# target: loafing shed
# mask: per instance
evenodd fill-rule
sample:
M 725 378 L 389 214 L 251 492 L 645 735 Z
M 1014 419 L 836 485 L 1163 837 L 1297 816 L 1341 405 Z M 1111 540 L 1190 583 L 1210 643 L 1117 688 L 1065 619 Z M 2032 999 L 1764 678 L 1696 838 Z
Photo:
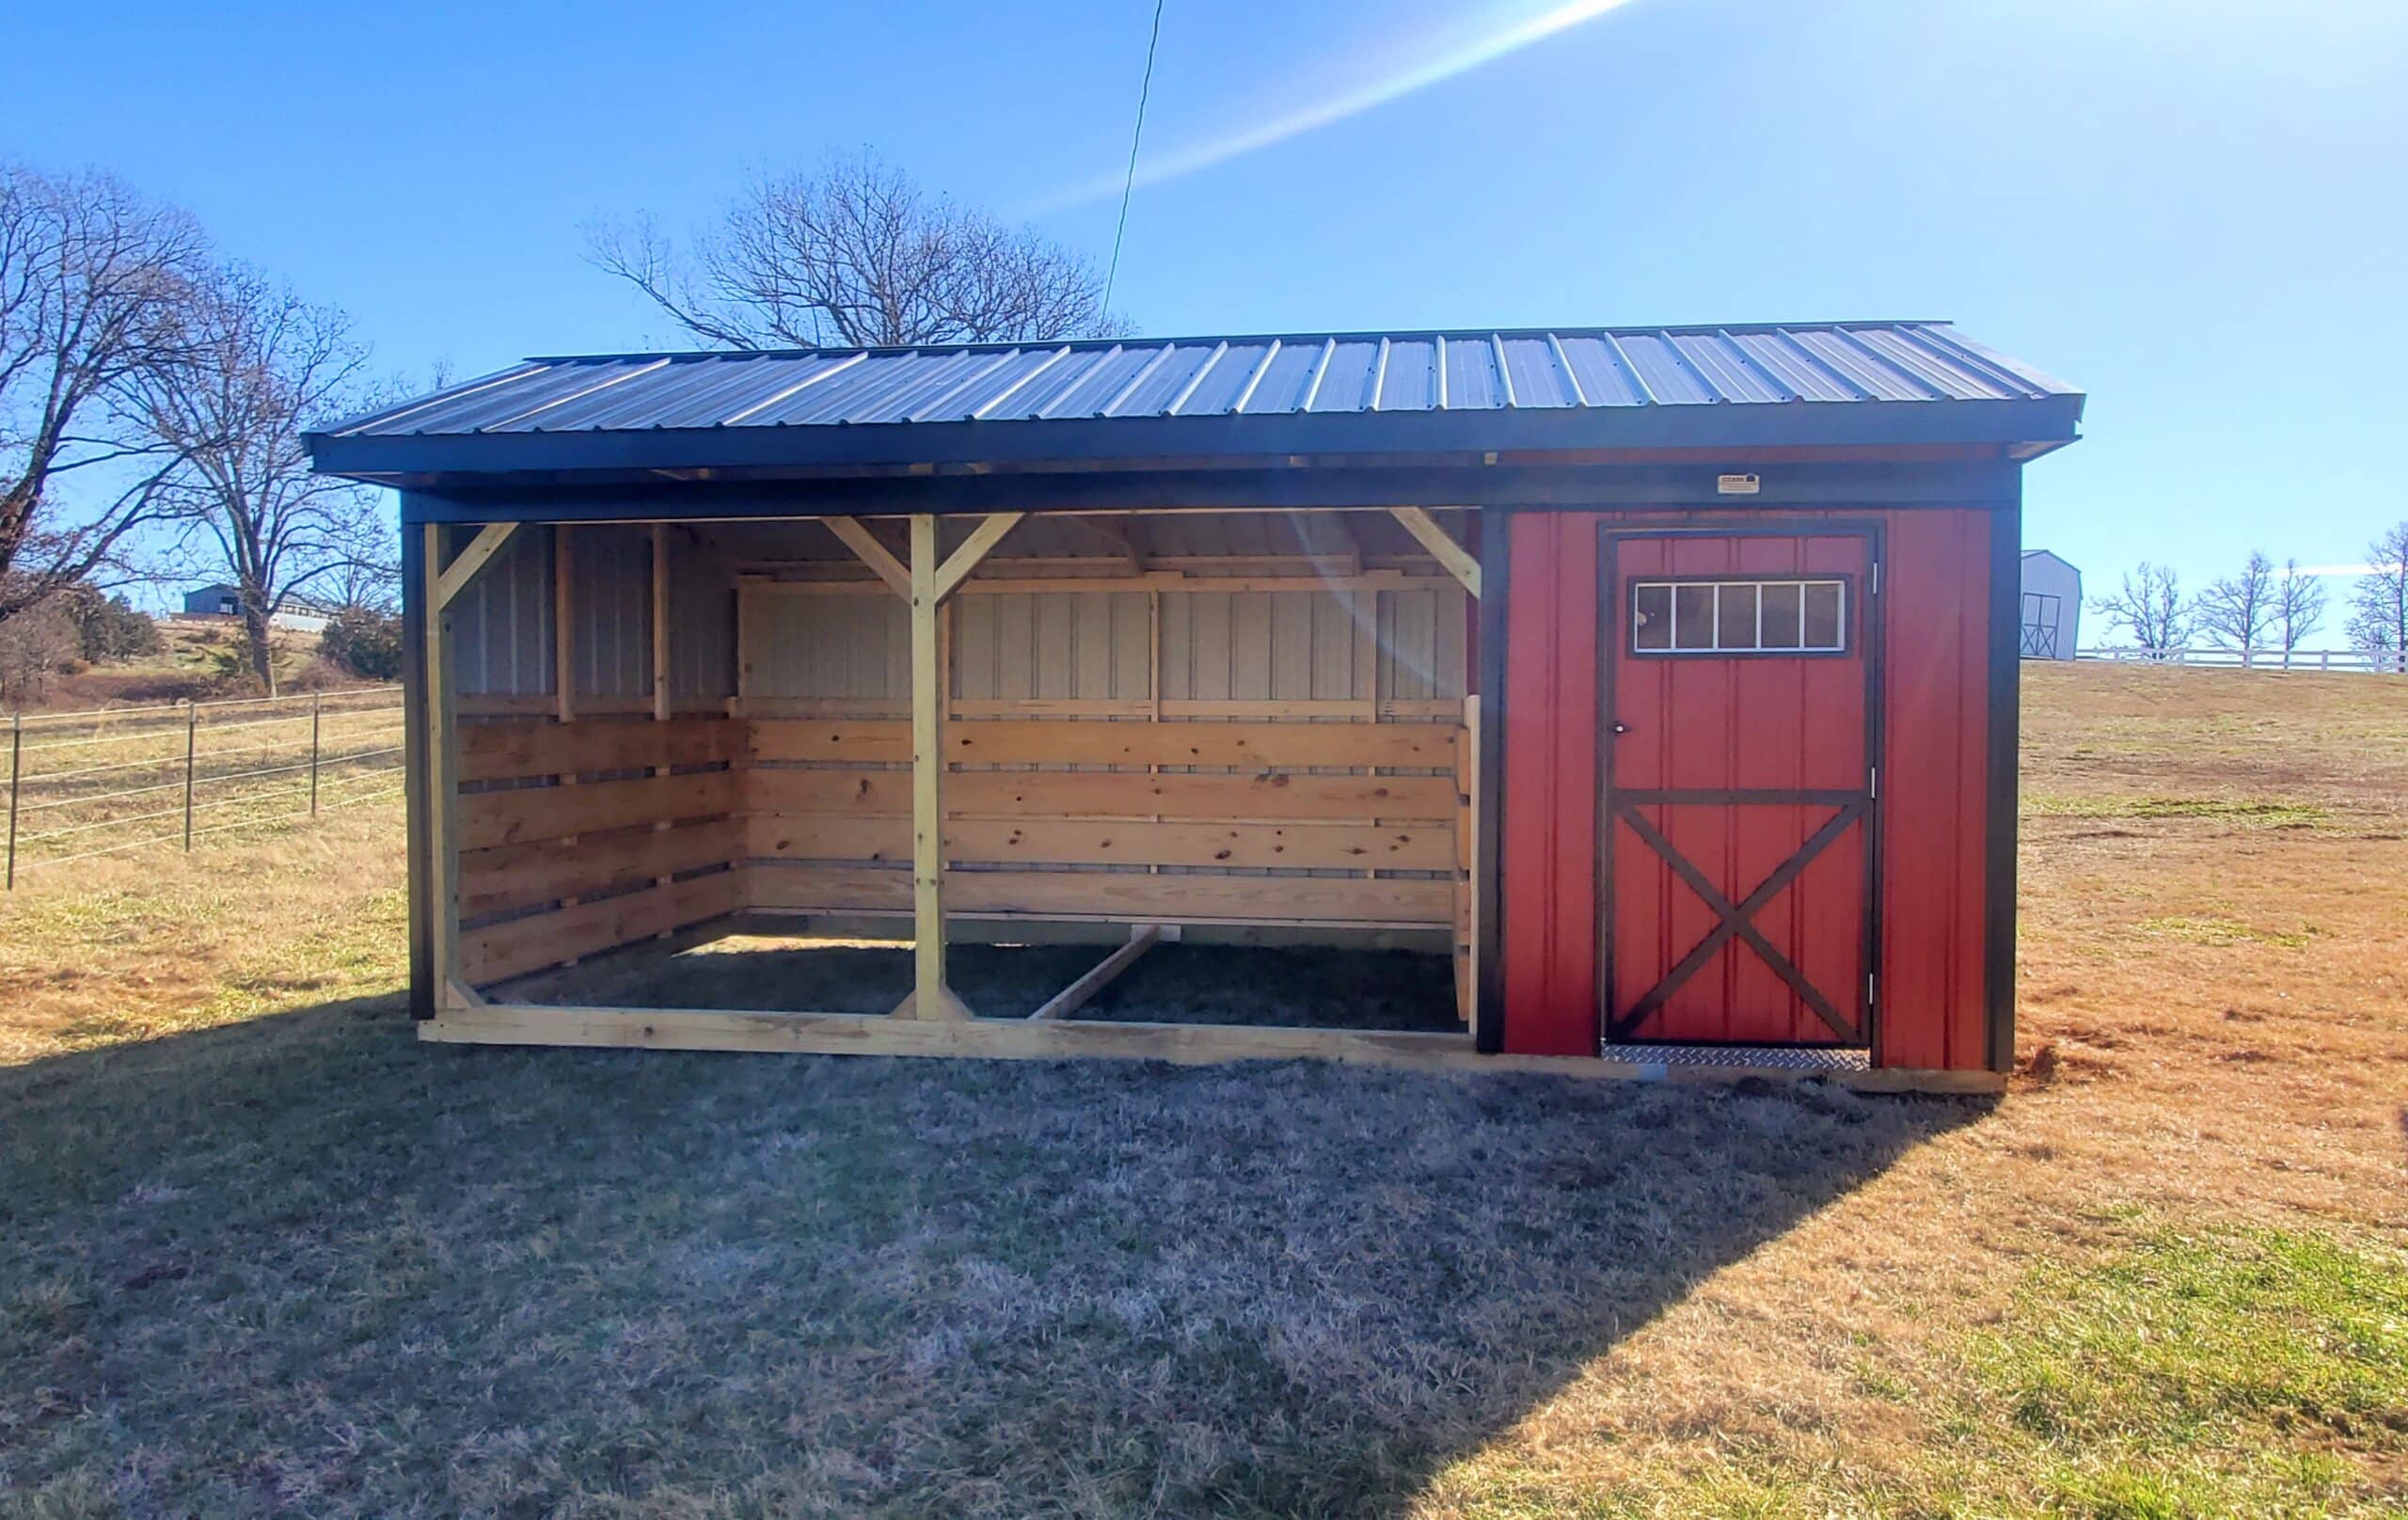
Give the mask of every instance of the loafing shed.
M 412 1000 L 424 1037 L 469 1041 L 993 1055 L 1124 1054 L 1192 1059 L 1291 1054 L 1645 1075 L 1817 1071 L 1867 1086 L 1994 1087 L 2011 1060 L 2021 466 L 2076 438 L 2082 394 L 1934 322 L 1340 335 L 542 358 L 311 435 L 317 468 L 401 491 L 409 630 Z M 1071 1015 L 1152 944 L 1181 934 L 1426 945 L 1452 958 L 1457 1032 L 1348 1029 L 1144 1023 Z M 765 914 L 909 932 L 913 991 L 891 1013 L 559 1006 L 515 998 L 516 980 L 568 961 Z M 1069 932 L 1114 937 L 1112 953 L 1028 1018 L 980 1017 L 947 977 L 948 942 Z

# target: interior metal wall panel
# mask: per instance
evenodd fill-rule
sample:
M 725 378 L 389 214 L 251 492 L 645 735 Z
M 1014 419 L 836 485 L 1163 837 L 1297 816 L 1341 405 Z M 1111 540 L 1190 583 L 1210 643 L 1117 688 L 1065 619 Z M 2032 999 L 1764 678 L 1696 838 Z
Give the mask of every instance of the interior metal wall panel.
M 964 595 L 953 601 L 952 695 L 968 700 L 1146 700 L 1151 696 L 1149 609 L 1144 593 L 1063 593 Z
M 673 705 L 681 710 L 717 708 L 736 693 L 736 610 L 734 586 L 723 563 L 702 550 L 691 533 L 673 530 L 669 539 L 670 595 L 670 687 Z
M 608 701 L 649 699 L 652 688 L 650 545 L 647 528 L 609 526 L 575 528 L 570 554 L 572 657 L 577 698 Z
M 547 529 L 521 530 L 451 608 L 457 689 L 465 696 L 549 696 L 555 688 L 552 650 L 551 534 Z
M 742 690 L 750 700 L 843 700 L 900 705 L 908 702 L 910 644 L 907 610 L 899 596 L 817 596 L 784 594 L 765 589 L 741 594 L 738 631 Z

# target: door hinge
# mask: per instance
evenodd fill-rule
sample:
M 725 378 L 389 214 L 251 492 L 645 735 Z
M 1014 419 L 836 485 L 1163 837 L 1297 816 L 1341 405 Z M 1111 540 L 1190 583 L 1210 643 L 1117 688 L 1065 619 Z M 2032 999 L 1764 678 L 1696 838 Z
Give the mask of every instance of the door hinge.
M 1875 1006 L 1875 997 L 1876 978 L 1875 974 L 1868 972 L 1865 978 L 1864 1005 L 1869 1012 Z
M 1878 773 L 1877 767 L 1868 768 L 1868 781 L 1867 784 L 1868 800 L 1877 800 L 1877 784 Z
M 1882 562 L 1877 560 L 1870 564 L 1870 590 L 1872 594 L 1877 596 L 1881 589 Z

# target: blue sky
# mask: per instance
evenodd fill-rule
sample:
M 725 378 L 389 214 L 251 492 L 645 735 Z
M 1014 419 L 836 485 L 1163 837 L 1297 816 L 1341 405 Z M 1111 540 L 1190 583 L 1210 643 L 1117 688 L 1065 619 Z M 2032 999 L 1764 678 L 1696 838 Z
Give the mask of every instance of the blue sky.
M 1550 0 L 1312 5 L 1168 0 L 1147 137 L 1146 174 L 1201 161 L 1137 190 L 1115 303 L 1147 333 L 1936 316 L 2090 390 L 2087 439 L 2029 471 L 2026 543 L 2062 551 L 2099 584 L 2147 556 L 2204 580 L 2257 547 L 2311 564 L 2353 562 L 2375 530 L 2408 515 L 2394 462 L 2408 383 L 2408 5 L 2097 0 L 1634 0 L 1549 31 Z M 675 229 L 707 216 L 746 175 L 868 145 L 925 181 L 1103 257 L 1136 89 L 1150 0 L 850 5 L 277 7 L 274 5 L 45 7 L 11 21 L 12 88 L 0 96 L 0 150 L 49 166 L 104 165 L 198 213 L 227 248 L 348 309 L 391 372 L 475 373 L 530 353 L 626 348 L 670 338 L 664 324 L 581 260 L 585 224 L 646 210 Z

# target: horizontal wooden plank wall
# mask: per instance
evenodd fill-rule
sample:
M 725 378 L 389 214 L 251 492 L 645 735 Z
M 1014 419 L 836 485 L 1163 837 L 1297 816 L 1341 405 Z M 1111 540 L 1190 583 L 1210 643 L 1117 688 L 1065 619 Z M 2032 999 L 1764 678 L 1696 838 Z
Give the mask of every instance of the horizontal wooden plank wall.
M 1466 597 L 1453 582 L 1417 572 L 1088 574 L 1085 565 L 1039 580 L 974 579 L 948 610 L 945 830 L 949 911 L 1042 918 L 1451 929 L 1460 948 L 1470 939 L 1464 719 Z M 484 628 L 504 662 L 463 703 L 456 816 L 462 976 L 483 986 L 749 907 L 806 911 L 907 911 L 911 906 L 908 666 L 902 604 L 879 583 L 738 582 L 730 651 L 678 631 L 729 615 L 705 594 L 722 567 L 678 545 L 671 720 L 647 718 L 651 648 L 632 636 L 651 615 L 639 542 L 578 532 L 577 633 L 566 659 L 554 644 L 550 535 L 528 535 Z M 732 667 L 726 717 L 688 716 L 715 697 L 708 671 Z M 575 670 L 571 720 L 555 720 L 554 667 Z
M 746 752 L 742 724 L 725 718 L 677 718 L 665 720 L 600 718 L 475 722 L 459 730 L 461 793 L 455 800 L 462 974 L 472 985 L 492 983 L 737 910 L 745 904 L 744 873 L 733 867 L 746 848 L 739 766 Z
M 1460 724 L 957 721 L 946 728 L 947 753 L 965 768 L 947 776 L 944 839 L 955 910 L 1124 920 L 1454 926 L 1459 917 Z M 832 911 L 892 910 L 908 902 L 909 808 L 908 724 L 763 719 L 751 723 L 751 767 L 743 772 L 753 899 L 759 907 Z M 1409 768 L 1434 773 L 1370 774 L 1373 768 Z M 1031 768 L 1069 764 L 1111 766 L 1111 769 Z
M 1020 580 L 999 563 L 999 574 L 972 579 L 950 611 L 945 847 L 949 911 L 1098 920 L 1408 927 L 1449 930 L 1463 960 L 1470 940 L 1464 705 L 1468 598 L 1451 578 L 1387 570 L 1277 573 L 1229 566 L 1130 574 L 1085 563 Z M 744 796 L 752 900 L 764 909 L 838 912 L 899 911 L 908 906 L 909 747 L 900 607 L 876 581 L 749 581 L 739 589 L 739 712 L 752 721 Z

